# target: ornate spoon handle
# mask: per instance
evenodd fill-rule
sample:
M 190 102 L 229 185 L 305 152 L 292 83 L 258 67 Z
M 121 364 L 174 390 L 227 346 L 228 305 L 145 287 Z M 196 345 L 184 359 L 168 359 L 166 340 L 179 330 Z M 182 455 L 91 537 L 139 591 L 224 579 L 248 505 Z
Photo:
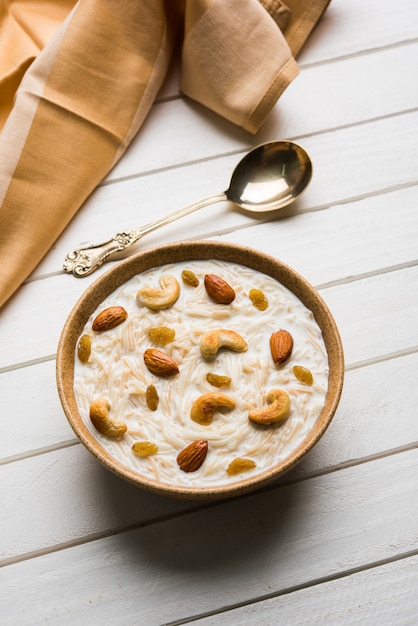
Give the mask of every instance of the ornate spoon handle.
M 129 231 L 116 233 L 113 238 L 105 242 L 98 244 L 88 244 L 85 246 L 77 248 L 69 252 L 66 256 L 63 266 L 64 271 L 78 277 L 82 277 L 90 274 L 103 264 L 112 254 L 123 250 L 139 239 L 141 235 L 138 236 L 138 231 L 133 230 Z
M 138 229 L 118 232 L 111 239 L 99 244 L 88 244 L 77 248 L 69 252 L 65 259 L 63 267 L 64 271 L 78 277 L 86 276 L 92 273 L 113 255 L 113 254 L 124 250 L 135 243 L 145 235 L 154 230 L 208 205 L 228 199 L 225 191 L 221 193 L 211 196 L 205 198 L 200 201 L 177 210 L 160 219 L 150 223 Z

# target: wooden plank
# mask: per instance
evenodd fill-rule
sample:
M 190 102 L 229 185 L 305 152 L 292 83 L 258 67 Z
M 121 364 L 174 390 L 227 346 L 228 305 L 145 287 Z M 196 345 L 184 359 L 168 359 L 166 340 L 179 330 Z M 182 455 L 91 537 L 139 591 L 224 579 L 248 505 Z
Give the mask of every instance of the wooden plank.
M 31 282 L 21 287 L 19 291 L 13 299 L 1 312 L 0 337 L 0 344 L 2 348 L 0 356 L 0 369 L 25 361 L 48 359 L 55 355 L 58 341 L 62 328 L 73 304 L 88 285 L 93 281 L 93 277 L 86 277 L 86 281 L 82 286 L 80 281 L 63 281 L 63 276 L 52 276 L 47 283 L 53 291 L 46 290 L 54 296 L 49 302 L 45 302 L 45 281 L 39 281 Z
M 363 0 L 333 0 L 308 40 L 297 60 L 302 67 L 306 64 L 323 62 L 340 57 L 362 53 L 372 50 L 394 45 L 416 39 L 417 6 L 415 0 L 404 0 L 400 3 L 394 3 L 389 0 L 368 0 L 366 4 Z
M 320 290 L 322 295 L 333 313 L 341 332 L 346 349 L 346 364 L 351 364 L 367 359 L 374 359 L 398 350 L 409 350 L 417 345 L 416 321 L 418 313 L 418 302 L 415 296 L 415 287 L 418 276 L 417 266 Z M 45 307 L 43 295 L 45 291 L 44 281 L 38 281 L 24 285 L 20 291 L 18 300 L 24 300 L 31 305 L 9 307 L 3 313 L 3 319 L 0 328 L 0 343 L 3 348 L 0 358 L 0 367 L 5 369 L 19 363 L 54 354 L 67 313 L 86 283 L 72 279 L 65 281 L 60 275 L 48 279 L 49 292 L 54 294 L 54 299 Z M 36 329 L 36 333 L 26 334 L 27 327 Z
M 417 314 L 416 309 L 417 301 L 415 288 L 418 278 L 418 266 L 415 266 L 347 284 L 320 290 L 322 296 L 329 306 L 340 330 L 345 351 L 346 364 L 351 367 L 358 363 L 381 358 L 385 356 L 411 349 L 416 349 L 418 345 L 418 330 L 416 324 Z
M 342 205 L 332 206 L 321 212 L 295 213 L 280 220 L 277 225 L 266 222 L 247 228 L 234 231 L 218 237 L 219 241 L 227 241 L 241 245 L 248 245 L 256 240 L 258 249 L 281 260 L 303 274 L 313 284 L 318 285 L 335 281 L 343 282 L 359 275 L 371 274 L 392 267 L 417 263 L 418 226 L 416 219 L 417 185 Z
M 418 112 L 397 117 L 307 138 L 301 142 L 309 152 L 313 161 L 314 173 L 311 184 L 296 205 L 275 214 L 248 215 L 225 203 L 213 205 L 148 235 L 128 252 L 137 251 L 172 241 L 205 237 L 215 233 L 226 233 L 227 238 L 233 231 L 268 219 L 271 236 L 281 243 L 281 229 L 286 216 L 289 230 L 299 214 L 317 208 L 340 204 L 340 217 L 345 229 L 350 221 L 350 212 L 354 206 L 350 201 L 381 194 L 364 207 L 365 211 L 381 205 L 384 191 L 417 183 L 418 159 L 414 129 L 418 127 Z M 239 158 L 233 155 L 140 178 L 98 188 L 72 222 L 34 273 L 34 277 L 61 270 L 65 255 L 82 241 L 91 240 L 99 242 L 107 239 L 119 230 L 136 227 L 163 216 L 175 209 L 227 188 L 231 174 Z M 376 223 L 369 222 L 366 226 L 381 231 L 387 222 L 380 220 Z M 301 230 L 298 224 L 295 233 L 290 235 L 295 247 Z M 310 218 L 321 227 L 322 216 Z M 352 221 L 349 232 L 356 228 L 357 221 Z M 249 236 L 248 245 L 254 245 L 254 239 Z M 405 224 L 404 237 L 408 237 L 408 228 Z M 337 256 L 331 246 L 330 257 Z M 393 204 L 395 216 L 399 205 Z M 361 217 L 361 224 L 367 220 L 366 215 Z M 343 245 L 346 251 L 350 240 Z M 390 143 L 390 157 L 386 154 Z M 397 230 L 403 227 L 400 220 Z
M 414 591 L 418 586 L 418 556 L 413 556 L 378 567 L 373 567 L 339 579 L 313 585 L 309 587 L 240 608 L 193 621 L 194 626 L 251 626 L 285 624 L 296 626 L 310 626 L 314 623 L 326 626 L 361 624 L 375 624 L 381 626 L 414 626 L 418 612 L 418 596 Z
M 2 504 L 8 515 L 0 518 L 0 534 L 2 538 L 1 559 L 15 559 L 24 554 L 53 548 L 57 544 L 64 544 L 68 541 L 80 541 L 85 535 L 99 536 L 134 525 L 144 524 L 192 506 L 151 495 L 129 485 L 103 468 L 81 445 L 60 448 L 69 438 L 70 431 L 61 412 L 50 414 L 47 409 L 52 390 L 50 381 L 46 381 L 47 393 L 41 388 L 32 391 L 32 395 L 22 394 L 21 405 L 27 404 L 28 409 L 19 411 L 19 422 L 2 430 L 2 461 L 7 462 L 7 456 L 34 453 L 36 444 L 41 448 L 53 445 L 55 436 L 56 450 L 0 465 L 0 483 L 9 487 L 2 497 Z M 341 402 L 333 421 L 321 440 L 295 468 L 283 477 L 284 482 L 295 482 L 312 475 L 327 472 L 331 469 L 413 445 L 418 439 L 418 428 L 415 408 L 418 403 L 418 388 L 410 383 L 410 373 L 418 370 L 418 353 L 374 365 L 347 373 Z M 36 371 L 43 366 L 27 368 L 26 377 L 37 381 Z M 26 533 L 27 519 L 33 519 L 33 533 Z M 17 378 L 22 377 L 23 369 L 12 373 Z M 46 397 L 46 407 L 43 413 L 41 401 Z M 6 407 L 14 394 L 6 398 Z M 10 374 L 9 379 L 13 391 L 13 378 Z M 32 405 L 40 407 L 33 411 Z
M 346 58 L 334 63 L 313 66 L 303 70 L 298 77 L 285 91 L 276 105 L 272 116 L 258 133 L 258 140 L 262 142 L 266 134 L 275 137 L 283 136 L 296 138 L 334 128 L 348 126 L 414 109 L 418 106 L 418 96 L 416 87 L 411 80 L 408 86 L 401 84 L 406 75 L 401 71 L 392 73 L 391 80 L 387 79 L 387 68 L 404 64 L 406 72 L 415 75 L 418 71 L 418 43 L 412 43 L 359 56 Z
M 411 373 L 418 371 L 418 352 L 407 356 L 392 359 L 366 367 L 346 372 L 343 392 L 339 406 L 329 428 L 317 444 L 288 477 L 293 479 L 319 472 L 328 471 L 359 460 L 385 454 L 390 451 L 416 445 L 418 438 L 418 423 L 416 416 L 417 397 L 411 381 Z
M 414 151 L 410 148 L 416 140 L 415 125 L 418 121 L 418 111 L 397 117 L 385 119 L 358 126 L 322 134 L 320 137 L 308 137 L 303 140 L 303 144 L 310 154 L 315 168 L 312 183 L 300 200 L 302 207 L 327 207 L 331 204 L 346 203 L 354 199 L 359 199 L 401 187 L 417 183 L 417 176 L 413 174 L 412 168 L 416 168 Z
M 53 447 L 66 445 L 75 441 L 76 437 L 66 419 L 59 401 L 58 394 L 55 384 L 55 359 L 47 362 L 7 372 L 0 375 L 0 394 L 2 406 L 1 414 L 2 418 L 0 430 L 2 443 L 0 455 L 0 463 L 12 460 L 17 457 Z
M 418 73 L 418 43 L 411 43 L 396 48 L 378 51 L 364 56 L 344 59 L 336 63 L 325 64 L 305 69 L 281 96 L 268 119 L 256 136 L 252 136 L 204 108 L 188 100 L 178 99 L 154 106 L 146 121 L 121 160 L 107 176 L 106 182 L 181 164 L 209 158 L 221 153 L 244 151 L 254 146 L 277 137 L 291 138 L 298 137 L 390 115 L 415 108 L 418 104 L 415 86 L 410 77 Z M 397 71 L 387 80 L 387 67 L 396 67 Z
M 127 624 L 139 619 L 148 626 L 185 620 L 308 585 L 312 581 L 334 577 L 389 560 L 417 549 L 418 541 L 418 502 L 415 496 L 418 485 L 418 449 L 233 501 L 169 520 L 0 568 L 0 582 L 4 597 L 13 599 L 0 605 L 0 613 L 3 623 L 33 624 L 54 619 L 62 624 L 85 617 L 88 611 L 95 623 Z
M 148 524 L 153 521 L 196 507 L 196 503 L 166 498 L 146 492 L 117 477 L 102 465 L 80 444 L 68 447 L 0 466 L 0 473 L 7 488 L 2 495 L 2 504 L 7 515 L 1 517 L 0 528 L 7 533 L 1 540 L 0 563 L 4 563 L 22 556 L 29 557 L 39 552 L 52 550 L 56 547 L 91 540 L 136 525 Z
M 332 2 L 312 33 L 298 57 L 297 62 L 302 70 L 309 65 L 332 61 L 348 55 L 359 55 L 372 50 L 401 44 L 416 39 L 415 17 L 417 12 L 415 0 L 404 0 L 400 5 L 388 1 L 370 0 L 366 3 L 362 0 L 352 0 L 348 3 L 344 0 L 332 0 Z M 158 95 L 157 102 L 170 98 L 179 97 L 179 85 L 181 70 L 181 57 L 175 57 L 167 77 Z

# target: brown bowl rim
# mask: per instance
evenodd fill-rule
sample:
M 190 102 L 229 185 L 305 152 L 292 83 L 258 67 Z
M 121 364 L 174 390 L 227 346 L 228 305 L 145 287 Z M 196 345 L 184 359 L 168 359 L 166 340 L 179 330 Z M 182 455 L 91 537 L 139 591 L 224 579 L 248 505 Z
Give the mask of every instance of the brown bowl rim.
M 56 378 L 59 397 L 66 417 L 74 432 L 87 449 L 110 470 L 134 484 L 152 492 L 179 498 L 200 499 L 231 497 L 262 487 L 290 469 L 316 444 L 330 424 L 338 405 L 342 391 L 344 376 L 344 359 L 342 343 L 336 323 L 327 305 L 312 285 L 296 271 L 278 259 L 263 252 L 237 244 L 206 240 L 167 244 L 140 252 L 118 263 L 92 283 L 77 301 L 67 318 L 59 339 L 56 362 Z M 231 484 L 202 487 L 175 486 L 142 476 L 118 461 L 100 445 L 87 428 L 78 410 L 74 390 L 74 361 L 77 341 L 88 319 L 104 299 L 125 282 L 137 274 L 149 269 L 174 262 L 211 259 L 237 263 L 267 274 L 289 289 L 311 310 L 322 332 L 328 355 L 329 367 L 328 388 L 323 408 L 315 424 L 304 440 L 290 455 L 271 468 L 261 473 L 240 480 Z

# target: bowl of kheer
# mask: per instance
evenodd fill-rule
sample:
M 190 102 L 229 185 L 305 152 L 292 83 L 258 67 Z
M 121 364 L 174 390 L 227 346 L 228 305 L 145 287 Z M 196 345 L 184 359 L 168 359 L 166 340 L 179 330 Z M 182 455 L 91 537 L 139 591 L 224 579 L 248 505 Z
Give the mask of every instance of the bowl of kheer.
M 233 496 L 259 488 L 285 473 L 310 450 L 326 430 L 337 408 L 343 386 L 344 364 L 342 344 L 333 316 L 319 294 L 305 279 L 281 261 L 256 250 L 234 244 L 204 241 L 173 244 L 147 250 L 120 262 L 94 282 L 75 305 L 62 330 L 57 353 L 57 385 L 64 412 L 75 433 L 90 452 L 111 471 L 142 488 L 168 496 L 187 498 L 219 498 Z

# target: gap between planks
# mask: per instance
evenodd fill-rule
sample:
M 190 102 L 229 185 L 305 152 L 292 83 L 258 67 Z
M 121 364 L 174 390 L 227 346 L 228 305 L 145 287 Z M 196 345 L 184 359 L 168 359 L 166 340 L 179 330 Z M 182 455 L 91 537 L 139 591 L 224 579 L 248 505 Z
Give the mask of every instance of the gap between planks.
M 375 276 L 384 275 L 410 268 L 418 266 L 418 259 L 406 263 L 402 263 L 357 275 L 331 281 L 318 285 L 314 285 L 315 289 L 319 292 L 328 288 L 358 282 Z M 345 370 L 348 371 L 364 367 L 390 359 L 396 358 L 415 353 L 418 349 L 418 345 L 410 348 L 383 354 L 372 358 L 359 361 L 345 365 Z M 0 375 L 12 371 L 55 360 L 56 358 L 56 353 L 37 358 L 20 362 L 0 368 Z M 40 276 L 35 280 L 41 280 Z
M 417 551 L 415 544 L 413 549 L 406 550 L 404 544 L 402 549 L 395 553 L 394 548 L 391 542 L 391 536 L 390 532 L 386 532 L 379 548 L 379 553 L 372 549 L 370 552 L 371 559 L 367 561 L 366 556 L 362 554 L 361 544 L 367 545 L 363 536 L 360 544 L 357 548 L 353 559 L 351 556 L 346 541 L 341 541 L 336 537 L 333 539 L 337 553 L 334 558 L 334 564 L 338 565 L 338 569 L 326 567 L 326 571 L 321 572 L 322 566 L 313 566 L 310 578 L 309 574 L 305 575 L 305 580 L 301 579 L 300 575 L 293 575 L 287 576 L 287 586 L 285 580 L 283 587 L 267 593 L 263 593 L 265 587 L 262 583 L 269 580 L 268 573 L 264 573 L 264 566 L 271 570 L 273 566 L 270 562 L 265 565 L 259 557 L 253 562 L 257 572 L 264 574 L 258 580 L 251 600 L 246 601 L 248 596 L 245 597 L 237 584 L 235 588 L 236 601 L 228 604 L 228 596 L 222 592 L 223 599 L 215 612 L 207 601 L 202 603 L 202 612 L 197 616 L 192 614 L 195 607 L 187 607 L 188 601 L 185 602 L 183 608 L 189 614 L 184 617 L 180 617 L 176 620 L 161 622 L 164 611 L 163 609 L 159 623 L 169 625 L 186 623 L 189 621 L 196 621 L 199 617 L 213 615 L 242 606 L 248 606 L 254 603 L 271 598 L 279 597 L 297 590 L 308 589 L 321 583 L 331 581 L 364 571 L 372 570 L 377 567 L 399 562 L 408 558 L 415 558 Z M 359 504 L 363 516 L 367 516 L 368 506 L 363 489 L 359 500 L 355 494 L 358 477 L 358 471 L 353 474 L 347 477 L 349 481 L 348 485 L 354 495 L 354 499 L 352 504 Z M 127 580 L 125 585 L 117 585 L 123 589 L 121 597 L 122 603 L 129 600 L 129 594 L 136 583 Z M 167 589 L 168 599 L 168 603 L 174 605 L 178 591 L 181 587 L 177 582 L 172 587 Z M 391 505 L 389 499 L 390 493 L 382 498 L 376 495 L 373 505 L 380 508 L 382 502 L 389 512 Z M 323 523 L 320 518 L 321 514 L 321 507 L 312 509 L 313 519 L 313 523 L 319 524 L 319 530 L 321 530 Z M 334 516 L 334 521 L 338 520 L 339 515 L 343 513 L 340 508 L 341 500 L 338 500 L 334 506 L 331 506 L 330 514 Z M 293 536 L 293 530 L 291 530 L 290 540 L 299 541 L 305 538 L 303 526 L 295 531 L 295 536 Z M 94 552 L 96 556 L 105 554 L 109 547 L 108 542 L 106 546 L 93 546 L 89 556 Z M 145 539 L 149 539 L 154 540 L 158 539 L 160 530 L 158 528 L 154 528 L 151 533 L 145 532 Z M 262 504 L 265 500 L 259 498 L 260 494 L 255 493 L 244 496 L 240 500 L 253 496 L 255 497 L 255 503 Z M 189 510 L 179 517 L 188 517 L 198 515 L 197 520 L 202 519 L 199 510 L 196 513 Z M 120 543 L 113 544 L 124 547 L 121 554 L 117 553 L 119 559 L 123 559 L 128 553 L 127 548 Z M 226 526 L 227 533 L 226 538 L 231 535 L 233 528 L 233 518 Z M 301 550 L 298 554 L 300 559 L 310 553 L 305 546 L 301 546 Z M 412 521 L 408 526 L 410 540 L 414 538 L 414 525 Z M 151 588 L 153 582 L 148 582 L 148 591 L 153 595 L 158 594 L 158 589 Z M 286 558 L 284 543 L 280 549 L 279 545 L 276 562 L 281 554 Z M 391 464 L 383 470 L 393 477 L 393 470 L 396 466 L 396 462 L 393 468 Z M 187 537 L 187 530 L 190 524 L 186 521 L 184 527 L 181 527 L 182 536 Z M 33 576 L 33 568 L 23 572 L 23 579 Z M 38 572 L 41 567 L 45 573 L 46 564 L 42 561 L 35 565 Z M 238 501 L 237 506 L 238 510 L 235 513 L 241 514 L 245 505 Z M 11 572 L 12 578 L 16 581 L 22 572 L 19 570 L 16 572 Z M 173 547 L 172 555 L 175 556 L 181 546 L 181 542 Z M 42 550 L 42 555 L 48 556 L 57 550 L 53 549 L 51 550 Z M 162 537 L 170 538 L 167 532 L 167 528 L 161 529 Z M 93 563 L 93 569 L 101 574 L 99 564 Z M 378 528 L 372 527 L 373 537 L 378 537 Z M 225 504 L 228 512 L 231 502 L 220 501 L 220 505 Z M 149 606 L 144 609 L 152 612 L 152 596 L 149 602 Z M 357 529 L 352 536 L 361 539 L 361 534 Z M 184 570 L 186 578 L 192 575 L 189 568 Z M 68 567 L 70 557 L 68 556 L 63 558 Z M 66 610 L 67 608 L 61 600 L 61 610 Z M 212 561 L 212 568 L 217 569 L 216 561 Z M 380 470 L 376 470 L 373 474 L 374 478 L 379 474 Z M 410 513 L 414 510 L 415 505 L 410 504 Z M 135 556 L 130 555 L 131 562 L 135 563 Z M 407 459 L 409 465 L 415 456 Z M 321 489 L 321 485 L 316 484 L 316 490 Z M 392 510 L 391 516 L 392 522 L 395 515 Z M 170 571 L 167 571 L 165 577 L 170 577 Z M 94 586 L 92 591 L 88 591 L 90 598 L 94 590 Z M 218 503 L 213 503 L 212 508 L 216 508 Z M 241 539 L 234 540 L 236 546 Z M 273 527 L 270 527 L 270 534 L 273 533 Z M 407 475 L 408 471 L 406 468 L 403 474 Z M 268 511 L 264 511 L 264 516 L 268 515 Z M 70 572 L 74 577 L 77 572 Z M 99 580 L 98 589 L 102 588 Z M 324 498 L 325 491 L 322 491 L 322 497 Z M 327 486 L 323 483 L 322 487 L 323 489 Z M 203 572 L 203 578 L 208 574 Z M 336 485 L 334 482 L 333 486 L 335 490 Z M 280 490 L 282 485 L 277 485 Z M 394 487 L 394 481 L 390 484 Z M 167 561 L 168 565 L 170 565 L 170 560 Z M 382 522 L 381 527 L 385 528 Z M 402 467 L 399 463 L 397 467 Z M 250 525 L 249 530 L 253 530 Z M 112 583 L 112 578 L 108 582 Z M 224 575 L 227 573 L 221 571 Z M 206 523 L 209 525 L 210 520 Z
M 299 68 L 302 70 L 331 64 L 351 59 L 370 55 L 374 53 L 395 49 L 405 46 L 412 45 L 418 42 L 418 38 L 412 37 L 400 41 L 368 48 L 354 52 L 339 55 L 331 58 L 310 62 L 298 62 Z
M 418 186 L 418 179 L 417 181 L 395 185 L 374 191 L 344 198 L 336 203 L 330 202 L 298 210 L 298 215 L 314 213 L 330 209 L 334 207 L 357 202 L 371 198 L 382 196 L 394 192 Z M 208 233 L 203 237 L 193 237 L 186 240 L 192 240 L 209 239 L 248 229 L 254 227 L 255 223 L 251 223 L 243 225 L 220 229 Z M 367 277 L 413 266 L 418 262 L 413 262 L 385 267 L 373 272 L 358 275 L 358 279 Z M 28 278 L 22 283 L 23 285 L 42 280 L 66 274 L 63 269 L 58 271 L 41 274 L 37 274 Z M 355 281 L 356 277 L 348 278 L 328 282 L 315 286 L 319 289 Z M 268 223 L 272 221 L 267 218 L 263 220 L 261 218 L 256 225 Z M 129 258 L 130 254 L 126 254 L 120 259 L 115 259 L 115 261 Z M 220 157 L 229 156 L 225 154 Z M 213 156 L 210 160 L 217 158 Z M 0 373 L 4 370 L 0 369 Z
M 291 586 L 279 591 L 261 595 L 246 602 L 238 602 L 234 604 L 219 607 L 214 611 L 209 611 L 173 621 L 167 622 L 162 626 L 180 626 L 191 623 L 210 617 L 234 611 L 234 610 L 255 605 L 261 602 L 278 598 L 300 591 L 311 589 L 330 582 L 344 579 L 357 574 L 370 571 L 414 557 L 418 555 L 418 549 L 416 549 L 367 564 L 322 577 L 317 578 L 302 584 Z
M 107 529 L 101 532 L 88 534 L 78 539 L 60 543 L 5 559 L 0 562 L 0 569 L 4 567 L 40 557 L 45 555 L 80 546 L 120 534 L 177 519 L 195 513 L 220 506 L 235 500 L 241 500 L 289 486 L 299 484 L 317 478 L 364 465 L 379 460 L 391 457 L 418 449 L 418 441 L 414 443 L 346 462 L 288 480 L 280 479 L 275 483 L 266 486 L 254 492 L 250 492 L 237 497 L 224 500 L 213 501 L 209 500 L 186 509 L 145 521 Z M 342 573 L 343 576 L 367 569 L 368 565 Z M 416 554 L 407 552 L 390 558 L 397 560 Z M 292 592 L 299 588 L 305 588 L 301 586 L 280 591 L 277 595 L 281 595 Z M 256 601 L 277 597 L 273 594 L 260 597 Z M 38 455 L 53 451 L 53 445 L 46 451 L 41 450 Z M 385 559 L 375 563 L 372 567 L 385 564 Z M 318 579 L 315 584 L 327 581 L 328 577 Z M 246 605 L 240 604 L 229 607 L 230 609 Z M 81 445 L 80 441 L 74 441 L 71 445 Z M 211 613 L 197 616 L 192 619 L 198 619 Z M 56 446 L 57 450 L 66 446 Z M 335 579 L 335 575 L 329 579 Z
M 103 180 L 97 187 L 98 188 L 128 181 L 135 180 L 149 176 L 196 165 L 234 156 L 243 155 L 255 148 L 254 144 L 249 145 L 233 150 L 206 156 L 161 167 L 142 171 L 140 172 Z M 414 107 L 386 114 L 344 124 L 340 124 L 337 126 L 324 128 L 310 132 L 289 136 L 286 140 L 297 142 L 307 138 L 317 137 L 338 131 L 369 125 L 369 124 L 406 115 L 412 114 L 418 111 L 418 107 Z

